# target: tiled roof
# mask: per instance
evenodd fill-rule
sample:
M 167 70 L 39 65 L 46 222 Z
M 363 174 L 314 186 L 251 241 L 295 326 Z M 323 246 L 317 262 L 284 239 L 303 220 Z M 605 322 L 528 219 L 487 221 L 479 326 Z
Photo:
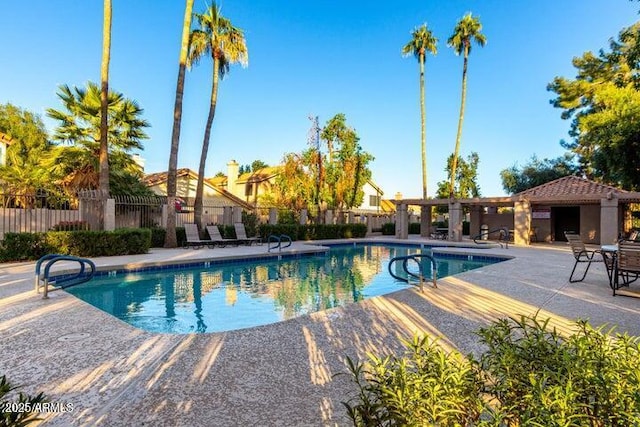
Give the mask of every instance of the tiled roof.
M 606 198 L 608 195 L 630 193 L 627 191 L 611 186 L 602 184 L 586 179 L 575 176 L 566 176 L 526 190 L 516 194 L 517 197 L 541 199 L 545 198 L 557 200 L 561 200 L 563 196 L 572 196 L 576 197 L 583 196 L 586 198 Z
M 237 204 L 246 208 L 251 208 L 251 205 L 224 189 L 211 183 L 209 179 L 205 178 L 204 181 L 210 187 L 219 193 L 224 197 L 231 200 Z M 142 182 L 146 185 L 150 187 L 167 181 L 168 172 L 161 172 L 150 174 L 144 176 Z M 189 176 L 191 179 L 198 180 L 198 174 L 188 168 L 182 168 L 177 170 L 177 177 Z

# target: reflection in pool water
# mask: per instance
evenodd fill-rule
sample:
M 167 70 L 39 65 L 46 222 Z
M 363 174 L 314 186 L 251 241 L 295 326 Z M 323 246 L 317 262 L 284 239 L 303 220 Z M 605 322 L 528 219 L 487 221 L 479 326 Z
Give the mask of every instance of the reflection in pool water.
M 226 331 L 272 323 L 309 313 L 344 305 L 398 290 L 408 286 L 394 281 L 387 272 L 387 261 L 395 256 L 424 252 L 429 253 L 429 249 L 381 245 L 336 246 L 325 254 L 279 260 L 275 259 L 237 263 L 212 264 L 206 267 L 138 273 L 123 273 L 113 277 L 103 277 L 66 290 L 73 295 L 136 327 L 153 332 L 185 333 Z M 438 259 L 438 278 L 479 267 L 496 261 L 460 259 Z

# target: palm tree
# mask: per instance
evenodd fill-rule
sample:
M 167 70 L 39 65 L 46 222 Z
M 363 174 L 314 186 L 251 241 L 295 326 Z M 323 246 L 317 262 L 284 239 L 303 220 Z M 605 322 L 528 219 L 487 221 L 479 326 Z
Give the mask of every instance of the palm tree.
M 205 129 L 199 166 L 194 209 L 194 220 L 196 224 L 202 225 L 203 199 L 205 167 L 208 152 L 211 128 L 215 115 L 219 79 L 223 78 L 229 72 L 230 64 L 239 63 L 244 67 L 248 62 L 248 53 L 243 31 L 232 25 L 230 21 L 221 14 L 220 8 L 214 3 L 202 14 L 194 14 L 202 29 L 192 31 L 190 38 L 190 46 L 187 66 L 195 65 L 203 56 L 211 55 L 213 69 L 212 74 L 212 84 L 209 111 Z
M 99 156 L 100 170 L 99 187 L 102 194 L 106 197 L 109 193 L 109 168 L 108 135 L 108 86 L 110 55 L 111 33 L 112 4 L 111 0 L 104 0 L 103 37 L 101 73 L 101 102 L 100 115 L 101 119 L 100 128 L 100 152 Z
M 425 99 L 425 88 L 424 77 L 426 53 L 430 52 L 435 55 L 437 52 L 437 38 L 435 38 L 425 22 L 421 27 L 416 28 L 412 33 L 412 40 L 402 48 L 402 52 L 403 56 L 408 56 L 412 55 L 419 60 L 420 74 L 420 95 L 421 117 L 421 151 L 422 173 L 423 199 L 427 199 L 427 176 L 426 153 L 426 122 Z
M 182 111 L 182 101 L 184 89 L 185 71 L 188 53 L 192 13 L 194 0 L 186 0 L 185 13 L 183 21 L 183 25 L 180 54 L 179 59 L 179 71 L 177 81 L 176 93 L 174 109 L 174 118 L 167 178 L 168 211 L 166 233 L 164 246 L 170 248 L 177 247 L 175 202 L 177 187 L 177 163 L 180 135 L 180 130 Z
M 100 152 L 103 142 L 101 123 L 102 94 L 99 85 L 90 81 L 85 88 L 71 88 L 66 85 L 60 86 L 58 94 L 64 108 L 60 110 L 47 109 L 47 115 L 59 123 L 52 136 L 52 140 L 72 144 L 52 147 L 40 156 L 41 166 L 51 171 L 54 177 L 60 177 L 62 186 L 71 191 L 75 189 L 100 188 L 101 175 Z M 111 164 L 108 181 L 116 180 L 121 188 L 121 178 L 128 180 L 132 176 L 141 176 L 141 171 L 130 154 L 131 150 L 143 148 L 142 141 L 148 138 L 144 130 L 150 124 L 140 117 L 144 111 L 135 101 L 125 98 L 122 93 L 110 91 L 107 98 L 107 106 L 109 154 Z
M 466 97 L 467 73 L 468 58 L 471 50 L 473 40 L 480 46 L 486 45 L 486 38 L 484 34 L 481 34 L 482 26 L 478 17 L 472 17 L 471 13 L 467 13 L 457 24 L 452 35 L 447 42 L 448 46 L 452 47 L 457 55 L 463 54 L 462 94 L 455 148 L 453 156 L 453 164 L 451 170 L 449 195 L 453 198 L 454 192 L 455 178 L 459 154 Z

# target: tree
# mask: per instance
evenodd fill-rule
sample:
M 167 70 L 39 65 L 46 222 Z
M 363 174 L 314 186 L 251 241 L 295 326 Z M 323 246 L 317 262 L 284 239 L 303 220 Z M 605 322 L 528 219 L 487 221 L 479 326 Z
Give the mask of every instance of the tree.
M 475 151 L 468 156 L 466 161 L 460 156 L 457 161 L 458 167 L 456 171 L 457 175 L 456 180 L 459 184 L 453 196 L 456 198 L 473 198 L 481 196 L 480 188 L 477 182 L 477 169 L 479 162 L 479 156 Z M 449 181 L 442 181 L 438 183 L 437 198 L 446 198 L 451 197 Z M 445 170 L 450 178 L 453 168 L 453 154 L 449 156 Z
M 568 153 L 563 156 L 558 157 L 554 159 L 547 159 L 539 160 L 534 154 L 526 164 L 520 167 L 516 164 L 500 172 L 503 189 L 510 194 L 515 194 L 562 177 L 572 175 L 579 173 L 579 166 L 575 163 L 573 155 Z
M 52 145 L 48 138 L 44 124 L 38 115 L 10 104 L 0 104 L 0 132 L 6 134 L 11 140 L 11 144 L 8 148 L 6 154 L 7 163 L 0 167 L 0 182 L 5 191 L 15 193 L 30 193 L 38 189 L 51 188 L 52 181 L 50 170 L 41 166 L 41 160 L 49 151 Z
M 99 157 L 100 165 L 100 173 L 99 186 L 102 193 L 105 196 L 109 194 L 109 156 L 108 133 L 108 89 L 111 37 L 112 0 L 104 0 L 103 37 L 101 72 L 101 102 L 100 115 L 101 119 L 100 128 L 100 153 Z
M 372 155 L 364 151 L 359 144 L 359 139 L 355 131 L 347 126 L 344 114 L 336 114 L 325 126 L 322 131 L 322 139 L 326 144 L 327 150 L 323 151 L 315 145 L 299 153 L 287 153 L 283 160 L 283 166 L 274 186 L 275 198 L 272 202 L 284 207 L 298 210 L 304 208 L 308 209 L 319 203 L 328 208 L 342 210 L 361 205 L 364 197 L 363 186 L 371 177 L 371 172 L 367 165 L 374 159 Z
M 462 129 L 466 99 L 467 77 L 468 58 L 471 50 L 473 40 L 480 46 L 486 45 L 486 36 L 480 33 L 482 29 L 482 25 L 477 17 L 472 17 L 471 12 L 462 18 L 457 24 L 454 30 L 454 34 L 447 41 L 448 46 L 454 49 L 456 55 L 463 55 L 462 89 L 461 102 L 455 146 L 453 158 L 452 172 L 450 176 L 450 197 L 453 197 L 455 189 L 455 181 L 461 141 Z
M 202 29 L 192 31 L 190 38 L 190 46 L 187 66 L 197 63 L 202 57 L 210 55 L 212 60 L 213 69 L 209 111 L 205 128 L 199 167 L 194 208 L 194 222 L 201 225 L 202 219 L 205 166 L 208 152 L 211 128 L 215 115 L 219 80 L 223 78 L 229 71 L 231 64 L 236 63 L 246 66 L 248 62 L 248 53 L 243 31 L 231 24 L 230 20 L 222 16 L 220 9 L 214 2 L 203 14 L 194 14 Z
M 423 199 L 427 199 L 427 175 L 426 152 L 426 119 L 425 96 L 425 82 L 424 78 L 425 68 L 426 53 L 430 52 L 435 55 L 437 52 L 437 38 L 435 38 L 425 22 L 421 27 L 416 28 L 412 33 L 412 38 L 402 49 L 403 56 L 408 56 L 412 55 L 419 61 L 420 77 L 420 96 L 421 118 L 421 154 Z
M 185 71 L 188 56 L 190 27 L 194 0 L 186 0 L 185 11 L 183 22 L 182 36 L 176 92 L 174 108 L 174 117 L 168 169 L 167 176 L 167 196 L 170 209 L 168 209 L 166 233 L 164 247 L 173 248 L 177 246 L 176 225 L 176 214 L 173 205 L 175 207 L 177 186 L 177 161 L 179 145 L 182 110 L 182 101 L 184 89 Z
M 587 52 L 580 57 L 573 59 L 573 64 L 577 71 L 577 76 L 573 80 L 557 76 L 548 86 L 548 90 L 556 93 L 557 97 L 550 101 L 554 107 L 564 110 L 560 116 L 564 119 L 572 119 L 569 134 L 574 140 L 567 142 L 562 140 L 561 145 L 576 154 L 580 168 L 588 178 L 634 190 L 640 189 L 640 175 L 638 168 L 640 159 L 640 22 L 621 31 L 617 40 L 610 40 L 610 51 L 600 50 L 598 54 Z
M 47 109 L 47 115 L 59 123 L 53 135 L 54 140 L 72 145 L 62 145 L 52 148 L 49 159 L 43 158 L 43 164 L 56 173 L 64 187 L 71 191 L 84 188 L 99 188 L 100 175 L 101 125 L 101 90 L 96 83 L 88 82 L 86 89 L 76 87 L 72 89 L 67 85 L 60 86 L 58 96 L 63 104 L 64 110 Z M 137 177 L 141 176 L 141 170 L 130 155 L 130 150 L 143 148 L 142 140 L 149 138 L 143 130 L 150 125 L 141 116 L 144 110 L 134 101 L 126 98 L 121 93 L 110 91 L 108 98 L 108 135 L 110 156 L 118 157 L 115 173 L 111 174 L 109 179 L 115 176 L 130 173 Z

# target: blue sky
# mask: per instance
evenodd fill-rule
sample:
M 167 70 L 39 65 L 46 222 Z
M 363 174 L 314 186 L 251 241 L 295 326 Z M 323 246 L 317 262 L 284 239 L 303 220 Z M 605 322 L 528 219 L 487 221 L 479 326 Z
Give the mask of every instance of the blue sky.
M 400 49 L 410 38 L 410 30 L 426 22 L 439 40 L 437 55 L 426 58 L 428 193 L 434 195 L 437 182 L 446 179 L 444 168 L 447 157 L 454 149 L 460 98 L 462 60 L 445 44 L 459 18 L 469 11 L 480 17 L 487 40 L 485 48 L 474 47 L 469 62 L 467 100 L 461 150 L 464 157 L 474 150 L 480 154 L 479 182 L 483 196 L 503 195 L 499 171 L 516 163 L 523 164 L 534 154 L 541 158 L 560 156 L 564 151 L 558 141 L 568 137 L 569 122 L 560 119 L 560 112 L 548 104 L 553 95 L 545 87 L 556 76 L 575 76 L 570 60 L 586 51 L 608 47 L 608 40 L 638 19 L 639 3 L 625 0 L 465 0 L 376 2 L 372 1 L 226 0 L 221 3 L 223 14 L 245 31 L 249 52 L 249 66 L 245 70 L 236 65 L 221 85 L 207 165 L 207 177 L 225 169 L 230 158 L 247 165 L 256 159 L 277 165 L 285 153 L 305 149 L 311 115 L 319 115 L 321 125 L 337 113 L 344 113 L 360 137 L 363 148 L 374 155 L 373 179 L 391 199 L 397 191 L 408 197 L 421 197 L 420 120 L 417 60 L 400 56 Z M 33 0 L 26 2 L 0 1 L 2 60 L 0 64 L 0 103 L 11 103 L 40 114 L 51 132 L 55 124 L 44 115 L 47 107 L 61 108 L 55 92 L 60 84 L 83 86 L 88 80 L 99 81 L 102 37 L 102 0 Z M 145 144 L 146 173 L 167 170 L 184 0 L 113 0 L 113 18 L 110 87 L 139 102 L 152 126 Z M 210 93 L 211 64 L 206 60 L 187 74 L 179 158 L 179 166 L 197 170 Z M 194 11 L 204 11 L 205 2 L 196 0 Z

